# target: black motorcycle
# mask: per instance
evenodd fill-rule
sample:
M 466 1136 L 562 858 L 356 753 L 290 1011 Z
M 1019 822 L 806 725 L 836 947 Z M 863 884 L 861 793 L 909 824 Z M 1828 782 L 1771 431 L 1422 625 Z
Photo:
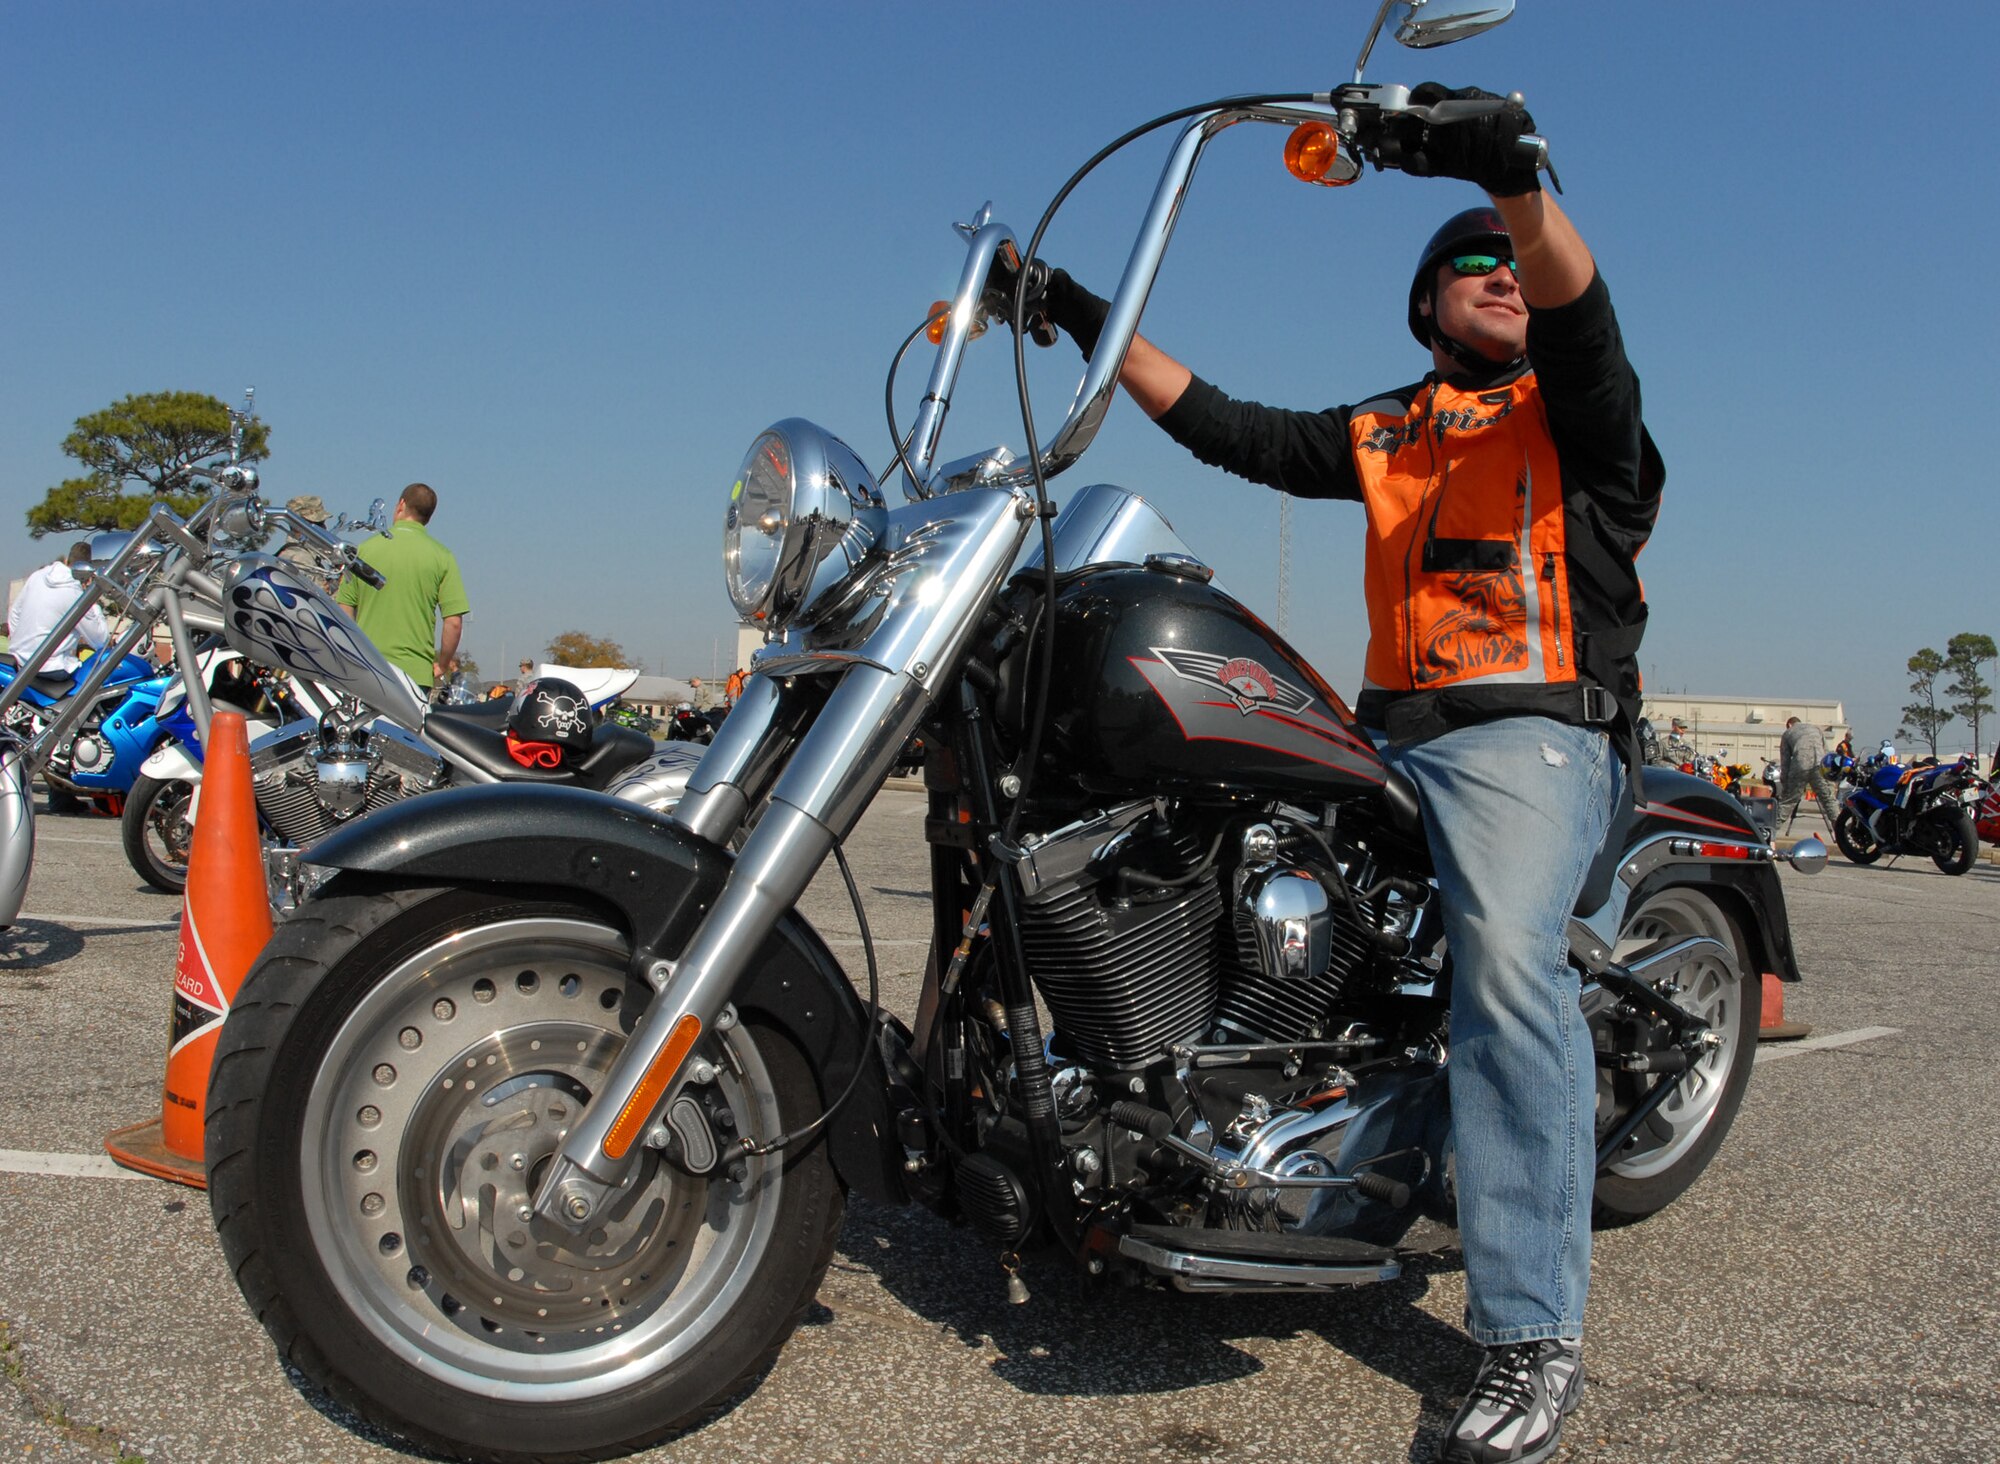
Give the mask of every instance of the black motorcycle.
M 1013 233 L 980 212 L 915 425 L 894 435 L 908 504 L 890 510 L 856 454 L 812 423 L 786 419 L 757 437 L 729 493 L 724 563 L 738 613 L 778 632 L 671 816 L 577 790 L 500 786 L 443 792 L 370 815 L 312 851 L 334 876 L 283 925 L 242 988 L 221 1040 L 208 1105 L 209 1194 L 232 1273 L 287 1360 L 381 1426 L 464 1459 L 592 1458 L 643 1446 L 704 1417 L 766 1367 L 816 1294 L 850 1191 L 963 1219 L 1008 1272 L 1034 1263 L 1199 1292 L 1325 1290 L 1395 1277 L 1412 1226 L 1454 1218 L 1446 1038 L 1452 974 L 1414 788 L 1381 760 L 1340 696 L 1228 593 L 1142 498 L 1098 484 L 1050 512 L 1043 480 L 1077 461 L 1102 418 L 1185 189 L 1207 138 L 1243 120 L 1315 129 L 1325 167 L 1357 174 L 1409 93 L 1360 83 L 1316 98 L 1237 99 L 1195 111 L 1174 151 L 1073 410 L 1047 447 L 1023 464 L 1001 450 L 940 464 L 936 445 L 965 347 L 993 311 L 988 286 Z M 1758 1031 L 1760 971 L 1798 979 L 1772 849 L 1719 787 L 1651 768 L 1592 871 L 1567 933 L 1598 1057 L 1598 1216 L 1631 1222 L 1668 1205 L 1711 1161 L 1743 1099 Z M 913 1030 L 877 1007 L 872 945 L 866 1001 L 794 904 L 851 831 L 917 731 L 925 738 L 934 955 Z M 1435 4 L 1405 35 L 1437 42 L 1470 27 Z M 1825 849 L 1804 840 L 1793 862 L 1814 869 Z

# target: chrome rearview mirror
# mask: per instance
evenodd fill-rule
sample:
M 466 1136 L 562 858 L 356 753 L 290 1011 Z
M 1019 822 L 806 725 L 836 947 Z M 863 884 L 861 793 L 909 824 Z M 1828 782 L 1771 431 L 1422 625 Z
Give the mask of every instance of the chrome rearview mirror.
M 1396 42 L 1409 48 L 1424 49 L 1450 44 L 1487 31 L 1507 20 L 1513 12 L 1513 0 L 1403 0 L 1404 15 L 1395 33 Z
M 1394 37 L 1400 44 L 1423 50 L 1463 40 L 1500 24 L 1512 15 L 1514 0 L 1383 0 L 1356 60 L 1353 81 L 1359 85 L 1374 44 L 1392 9 L 1402 13 Z
M 1816 836 L 1809 835 L 1797 841 L 1787 857 L 1789 863 L 1800 872 L 1806 874 L 1815 874 L 1823 870 L 1829 860 L 1827 846 Z

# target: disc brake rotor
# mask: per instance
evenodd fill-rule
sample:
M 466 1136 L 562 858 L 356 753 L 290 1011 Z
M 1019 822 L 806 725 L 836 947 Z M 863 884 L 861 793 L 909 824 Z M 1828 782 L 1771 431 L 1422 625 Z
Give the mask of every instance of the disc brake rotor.
M 185 867 L 191 849 L 193 824 L 186 814 L 191 798 L 186 791 L 171 791 L 162 793 L 154 802 L 147 820 L 151 834 L 157 836 L 167 863 Z
M 306 1117 L 302 1180 L 313 1236 L 339 1289 L 359 1296 L 361 1318 L 393 1346 L 481 1374 L 583 1394 L 606 1388 L 618 1366 L 650 1353 L 679 1353 L 725 1316 L 747 1259 L 765 1244 L 780 1173 L 771 1161 L 747 1160 L 700 1180 L 667 1165 L 649 1149 L 591 1229 L 579 1236 L 533 1214 L 534 1191 L 625 1042 L 618 1020 L 624 961 L 615 933 L 574 920 L 521 920 L 470 931 L 409 959 L 372 989 L 328 1048 Z M 724 1049 L 714 1092 L 750 1133 L 774 1124 L 766 1077 L 754 1054 Z

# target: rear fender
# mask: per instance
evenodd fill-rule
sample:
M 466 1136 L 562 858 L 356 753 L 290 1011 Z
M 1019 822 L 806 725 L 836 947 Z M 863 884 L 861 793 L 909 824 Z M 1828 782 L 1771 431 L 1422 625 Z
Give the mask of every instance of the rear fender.
M 634 946 L 634 967 L 628 974 L 628 1010 L 635 1015 L 654 994 L 641 973 L 657 959 L 672 959 L 683 951 L 728 879 L 734 857 L 643 807 L 601 794 L 565 787 L 489 784 L 432 793 L 378 810 L 313 846 L 304 863 L 406 883 L 535 887 L 575 891 L 616 912 Z M 901 1162 L 865 1008 L 825 943 L 795 911 L 780 921 L 732 999 L 740 1014 L 765 1021 L 787 1034 L 811 1063 L 826 1102 L 841 1096 L 862 1059 L 871 1070 L 828 1128 L 829 1155 L 845 1183 L 877 1202 L 904 1203 Z
M 1663 769 L 1647 768 L 1643 781 L 1644 799 L 1626 834 L 1617 877 L 1628 891 L 1623 907 L 1629 911 L 1662 889 L 1677 886 L 1699 887 L 1716 897 L 1738 922 L 1759 972 L 1771 972 L 1787 983 L 1800 981 L 1784 898 L 1771 850 L 1734 797 L 1704 781 Z

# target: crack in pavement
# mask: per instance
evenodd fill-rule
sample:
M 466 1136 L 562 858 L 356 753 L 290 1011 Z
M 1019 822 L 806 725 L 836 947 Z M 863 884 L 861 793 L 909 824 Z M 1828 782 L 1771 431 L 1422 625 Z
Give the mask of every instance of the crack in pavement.
M 0 1373 L 12 1387 L 26 1414 L 42 1426 L 118 1464 L 145 1464 L 145 1457 L 100 1424 L 88 1424 L 71 1417 L 65 1405 L 53 1391 L 39 1384 L 30 1377 L 20 1345 L 14 1337 L 11 1323 L 0 1318 Z

